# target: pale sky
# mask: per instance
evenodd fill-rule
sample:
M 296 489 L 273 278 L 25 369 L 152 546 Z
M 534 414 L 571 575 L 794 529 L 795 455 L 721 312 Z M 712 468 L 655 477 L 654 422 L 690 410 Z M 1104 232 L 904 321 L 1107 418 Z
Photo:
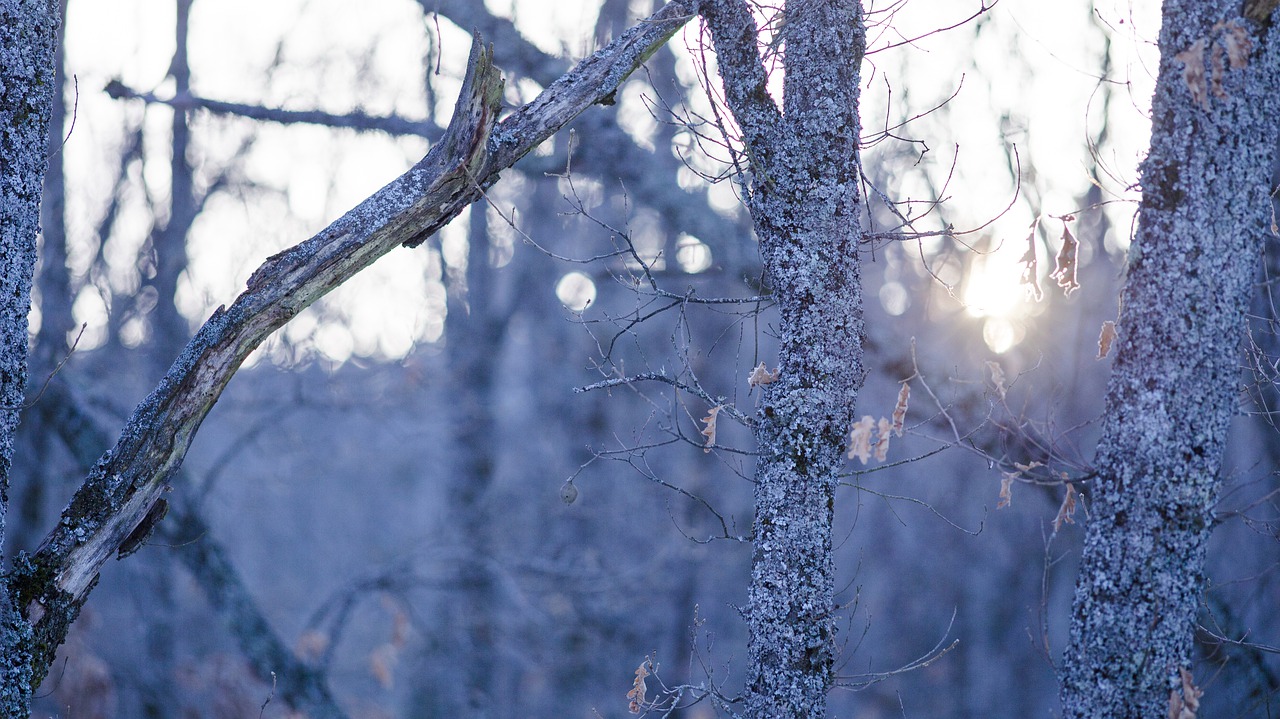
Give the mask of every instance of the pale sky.
M 1017 338 L 1008 328 L 1034 311 L 1017 282 L 1026 229 L 1036 212 L 1046 216 L 1069 212 L 1087 187 L 1087 140 L 1101 126 L 1099 63 L 1107 26 L 1112 43 L 1110 143 L 1103 159 L 1119 179 L 1103 184 L 1109 198 L 1129 201 L 1111 206 L 1114 227 L 1127 228 L 1136 195 L 1124 191 L 1134 180 L 1147 135 L 1145 112 L 1154 80 L 1158 3 L 1100 0 L 1093 23 L 1086 3 L 1003 0 L 983 20 L 976 42 L 971 27 L 920 40 L 914 46 L 871 55 L 864 67 L 864 131 L 883 126 L 887 106 L 891 121 L 922 111 L 951 94 L 965 72 L 962 91 L 945 114 L 914 121 L 910 129 L 932 147 L 923 171 L 943 175 L 960 147 L 946 218 L 960 228 L 984 223 L 1008 205 L 1012 190 L 1001 137 L 1016 142 L 1024 163 L 1035 167 L 1035 178 L 1023 177 L 1037 206 L 1021 202 L 990 227 L 990 244 L 1001 248 L 970 264 L 975 279 L 957 300 L 1000 332 L 987 343 L 1000 352 Z M 419 5 L 409 0 L 381 0 L 362 4 L 358 12 L 342 0 L 202 0 L 193 12 L 191 59 L 196 93 L 222 100 L 344 112 L 357 105 L 368 112 L 423 116 L 422 65 L 437 26 L 423 22 Z M 281 192 L 247 200 L 225 197 L 212 202 L 190 237 L 191 268 L 180 291 L 179 306 L 194 323 L 233 298 L 265 256 L 306 238 L 410 166 L 426 150 L 425 142 L 305 127 L 264 125 L 244 171 L 253 180 Z M 110 78 L 163 95 L 172 90 L 163 83 L 171 55 L 173 11 L 170 0 L 124 0 L 108 3 L 74 1 L 68 24 L 68 59 L 80 83 L 76 124 L 65 150 L 74 189 L 69 199 L 71 237 L 88 237 L 105 204 L 118 154 L 122 121 L 141 117 L 139 105 L 115 102 L 100 91 Z M 397 358 L 443 330 L 444 301 L 438 252 L 397 251 L 286 327 L 287 337 L 339 363 L 354 355 Z M 528 37 L 548 52 L 586 54 L 596 13 L 592 0 L 487 0 L 491 10 L 513 17 Z M 874 48 L 958 21 L 979 7 L 975 2 L 911 0 L 894 16 L 893 28 L 873 36 Z M 148 222 L 139 200 L 126 207 L 109 255 L 109 280 L 121 289 L 136 283 L 132 259 Z M 453 95 L 469 44 L 468 33 L 441 20 L 438 39 L 444 50 L 436 85 L 443 98 Z M 148 114 L 146 183 L 156 194 L 165 192 L 168 112 L 157 109 Z M 246 135 L 245 124 L 197 117 L 196 126 L 210 165 L 217 166 Z M 91 324 L 82 348 L 100 342 L 104 308 L 96 292 L 84 292 L 75 304 L 77 319 Z M 461 254 L 466 249 L 462 221 L 444 232 L 444 252 Z M 893 190 L 898 197 L 926 194 L 920 175 L 905 174 Z M 264 75 L 282 40 L 283 64 L 269 79 Z M 73 270 L 83 272 L 92 258 L 86 252 L 72 253 Z M 712 196 L 720 204 L 732 200 L 727 185 Z M 652 120 L 639 114 L 632 122 L 641 133 Z M 1040 257 L 1041 273 L 1052 269 L 1052 256 Z M 889 289 L 885 308 L 903 301 Z M 694 41 L 692 24 L 677 48 Z M 436 114 L 447 121 L 448 102 Z

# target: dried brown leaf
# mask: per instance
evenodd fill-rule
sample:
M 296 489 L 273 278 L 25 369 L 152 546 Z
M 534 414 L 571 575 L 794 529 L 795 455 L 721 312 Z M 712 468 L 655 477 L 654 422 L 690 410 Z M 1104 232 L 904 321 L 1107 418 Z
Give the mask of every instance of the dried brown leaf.
M 1113 342 L 1117 335 L 1116 326 L 1114 321 L 1108 320 L 1103 323 L 1098 341 L 1098 353 L 1096 359 L 1100 360 L 1104 358 L 1108 355 Z
M 1030 298 L 1038 302 L 1043 298 L 1043 293 L 1038 280 L 1038 262 L 1036 253 L 1035 240 L 1038 220 L 1033 220 L 1026 241 L 1028 249 L 1020 259 L 1019 264 L 1023 265 L 1020 281 Z
M 1200 703 L 1200 699 L 1203 695 L 1203 690 L 1194 685 L 1191 673 L 1185 668 L 1180 668 L 1179 672 L 1181 680 L 1181 694 L 1176 690 L 1171 690 L 1169 701 L 1169 719 L 1196 719 Z
M 883 417 L 878 420 L 877 428 L 878 430 L 878 438 L 874 450 L 874 458 L 878 461 L 882 462 L 886 460 L 889 443 L 892 432 L 893 425 L 891 421 Z
M 1011 505 L 1011 488 L 1013 483 L 1020 475 L 1020 473 L 1014 473 L 1004 472 L 1001 480 L 1001 484 L 997 509 L 1001 509 Z
M 875 420 L 870 416 L 864 416 L 861 420 L 855 423 L 851 429 L 849 450 L 847 455 L 849 459 L 858 458 L 864 466 L 868 462 L 872 454 L 871 439 L 872 432 L 875 426 Z
M 1076 502 L 1077 492 L 1072 483 L 1066 483 L 1066 495 L 1056 517 L 1053 522 L 1054 532 L 1058 531 L 1063 524 L 1074 524 L 1073 516 L 1076 510 Z
M 1049 275 L 1056 280 L 1058 286 L 1064 289 L 1064 294 L 1068 296 L 1079 287 L 1077 279 L 1078 242 L 1070 231 L 1066 219 L 1063 223 L 1062 246 L 1056 258 L 1055 270 Z
M 1207 107 L 1208 103 L 1208 96 L 1205 72 L 1205 39 L 1201 38 L 1194 43 L 1187 49 L 1175 55 L 1175 60 L 1184 64 L 1183 76 L 1184 82 L 1190 92 L 1192 101 Z
M 704 446 L 704 453 L 709 453 L 716 443 L 717 424 L 718 416 L 724 405 L 717 405 L 709 410 L 707 416 L 701 420 L 706 426 L 700 433 L 707 439 Z
M 777 380 L 779 376 L 779 371 L 769 372 L 766 367 L 765 363 L 761 362 L 748 376 L 748 386 L 752 388 L 756 386 L 769 384 Z
M 900 437 L 904 434 L 904 430 L 905 416 L 907 411 L 910 394 L 910 388 L 908 383 L 903 381 L 892 416 L 892 428 L 895 434 Z
M 647 656 L 638 667 L 635 672 L 635 676 L 632 689 L 626 695 L 629 700 L 629 711 L 634 714 L 640 713 L 643 709 L 646 699 L 647 688 L 645 679 L 650 675 L 651 659 Z

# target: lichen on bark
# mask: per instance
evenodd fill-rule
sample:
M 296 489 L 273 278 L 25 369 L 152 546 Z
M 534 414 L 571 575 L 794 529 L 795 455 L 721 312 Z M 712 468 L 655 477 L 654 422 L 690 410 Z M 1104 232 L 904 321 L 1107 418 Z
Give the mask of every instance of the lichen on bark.
M 3 543 L 14 438 L 27 380 L 28 313 L 35 261 L 41 191 L 46 163 L 46 140 L 54 93 L 54 51 L 58 21 L 57 4 L 41 0 L 0 0 L 0 299 L 0 421 L 0 547 Z M 0 585 L 0 716 L 27 717 L 34 684 L 31 626 L 23 619 L 5 582 Z
M 1087 491 L 1090 512 L 1062 679 L 1064 717 L 1165 717 L 1171 693 L 1180 690 L 1179 670 L 1189 666 L 1196 615 L 1204 585 L 1204 558 L 1225 444 L 1237 397 L 1238 356 L 1255 269 L 1269 217 L 1268 183 L 1280 110 L 1280 48 L 1274 27 L 1241 17 L 1239 2 L 1166 0 L 1159 43 L 1162 57 L 1153 106 L 1151 149 L 1141 169 L 1144 194 L 1122 298 L 1119 341 L 1095 465 L 1097 477 Z M 1242 67 L 1188 67 L 1202 58 L 1191 47 L 1239 46 L 1246 36 L 1251 50 Z M 1207 69 L 1215 91 L 1200 87 Z
M 787 3 L 782 109 L 765 92 L 765 76 L 756 45 L 756 27 L 743 0 L 716 0 L 703 3 L 703 12 L 713 35 L 725 90 L 751 161 L 748 200 L 767 278 L 779 311 L 778 379 L 764 387 L 755 433 L 760 456 L 756 470 L 753 570 L 746 613 L 750 630 L 745 716 L 751 717 L 823 717 L 834 676 L 835 646 L 832 543 L 831 533 L 837 475 L 843 463 L 844 437 L 852 423 L 856 394 L 863 380 L 862 349 L 863 320 L 858 254 L 860 223 L 858 137 L 859 70 L 866 43 L 860 3 L 843 0 L 815 0 Z

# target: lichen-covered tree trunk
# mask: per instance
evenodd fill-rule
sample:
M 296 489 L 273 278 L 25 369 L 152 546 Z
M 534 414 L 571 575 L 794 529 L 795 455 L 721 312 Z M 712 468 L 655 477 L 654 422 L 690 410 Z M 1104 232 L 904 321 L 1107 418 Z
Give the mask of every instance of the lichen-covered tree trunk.
M 756 27 L 743 0 L 717 0 L 703 3 L 730 105 L 742 130 L 750 159 L 749 205 L 760 244 L 767 282 L 779 308 L 779 380 L 767 386 L 758 409 L 753 569 L 747 614 L 750 630 L 746 715 L 753 718 L 824 717 L 834 664 L 832 525 L 835 488 L 858 389 L 864 377 L 861 341 L 863 326 L 858 260 L 859 239 L 858 81 L 866 37 L 857 0 L 793 0 L 785 5 L 783 106 L 780 115 L 769 95 L 756 44 Z
M 28 311 L 36 254 L 36 238 L 39 224 L 41 187 L 46 165 L 46 138 L 55 88 L 54 53 L 58 21 L 57 4 L 48 0 L 0 0 L 0 544 L 2 548 L 14 439 L 27 378 Z M 0 716 L 27 717 L 33 689 L 33 672 L 29 660 L 31 629 L 13 604 L 5 583 L 0 582 Z
M 1062 695 L 1065 717 L 1169 717 L 1171 701 L 1183 701 L 1179 669 L 1189 669 L 1196 614 L 1204 583 L 1204 554 L 1219 486 L 1218 474 L 1239 388 L 1239 353 L 1257 260 L 1271 220 L 1268 181 L 1280 108 L 1280 51 L 1273 0 L 1240 4 L 1239 0 L 1165 0 L 1159 44 L 1162 56 L 1153 107 L 1151 150 L 1141 169 L 1143 197 L 1122 297 L 1121 338 L 1106 399 L 1106 411 L 1095 466 L 1098 474 L 1088 490 L 1090 514 L 1064 667 Z

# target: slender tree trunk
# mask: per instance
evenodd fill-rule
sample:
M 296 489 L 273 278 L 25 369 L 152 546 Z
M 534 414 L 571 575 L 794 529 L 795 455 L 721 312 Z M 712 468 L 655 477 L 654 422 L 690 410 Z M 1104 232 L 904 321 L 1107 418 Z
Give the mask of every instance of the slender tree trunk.
M 718 0 L 704 4 L 730 106 L 743 131 L 751 165 L 749 202 L 766 273 L 779 313 L 779 380 L 766 386 L 758 413 L 753 568 L 747 613 L 750 630 L 746 715 L 754 718 L 823 717 L 833 677 L 834 654 L 832 528 L 835 487 L 861 381 L 863 320 L 858 258 L 860 223 L 858 145 L 859 68 L 866 43 L 860 4 L 854 0 L 794 0 L 786 4 L 783 109 L 781 116 L 769 96 L 757 46 L 755 25 L 743 0 Z
M 1166 0 L 1159 43 L 1162 57 L 1153 107 L 1151 150 L 1141 169 L 1143 198 L 1123 293 L 1119 341 L 1089 499 L 1089 519 L 1064 669 L 1062 695 L 1065 717 L 1162 717 L 1170 715 L 1171 691 L 1182 701 L 1180 670 L 1189 668 L 1196 614 L 1204 584 L 1204 559 L 1228 429 L 1238 399 L 1240 345 L 1257 262 L 1270 219 L 1267 192 L 1280 104 L 1280 46 L 1274 25 L 1264 22 L 1277 3 L 1245 2 L 1244 18 L 1238 0 Z
M 27 378 L 28 315 L 35 262 L 42 182 L 47 158 L 46 138 L 56 84 L 54 61 L 58 22 L 57 3 L 46 0 L 0 0 L 0 298 L 0 422 L 0 548 L 3 544 L 14 439 Z M 32 693 L 31 628 L 13 604 L 7 585 L 0 581 L 0 716 L 23 717 L 29 715 Z
M 153 283 L 157 293 L 157 303 L 150 320 L 151 334 L 148 354 L 157 370 L 163 371 L 189 338 L 191 334 L 186 320 L 178 310 L 176 300 L 179 277 L 186 268 L 188 259 L 186 244 L 188 235 L 198 213 L 199 205 L 195 189 L 194 170 L 188 157 L 191 150 L 192 136 L 187 110 L 175 108 L 171 124 L 170 195 L 168 213 L 163 225 L 152 232 L 152 239 L 156 265 Z M 188 58 L 188 40 L 191 10 L 194 0 L 175 0 L 175 53 L 169 70 L 175 84 L 175 96 L 189 96 L 191 91 L 191 71 Z
M 459 591 L 449 615 L 457 622 L 453 629 L 463 640 L 456 663 L 462 677 L 462 706 L 452 710 L 479 719 L 501 715 L 503 674 L 497 654 L 499 623 L 498 579 L 495 575 L 495 527 L 501 513 L 492 496 L 497 461 L 493 439 L 497 420 L 494 410 L 496 374 L 506 330 L 507 314 L 496 307 L 492 293 L 493 269 L 490 265 L 486 204 L 482 202 L 470 206 L 469 247 L 464 281 L 451 288 L 446 329 L 447 357 L 454 387 L 467 387 L 454 407 L 453 438 L 456 468 L 449 491 L 451 511 L 456 513 L 459 533 Z

